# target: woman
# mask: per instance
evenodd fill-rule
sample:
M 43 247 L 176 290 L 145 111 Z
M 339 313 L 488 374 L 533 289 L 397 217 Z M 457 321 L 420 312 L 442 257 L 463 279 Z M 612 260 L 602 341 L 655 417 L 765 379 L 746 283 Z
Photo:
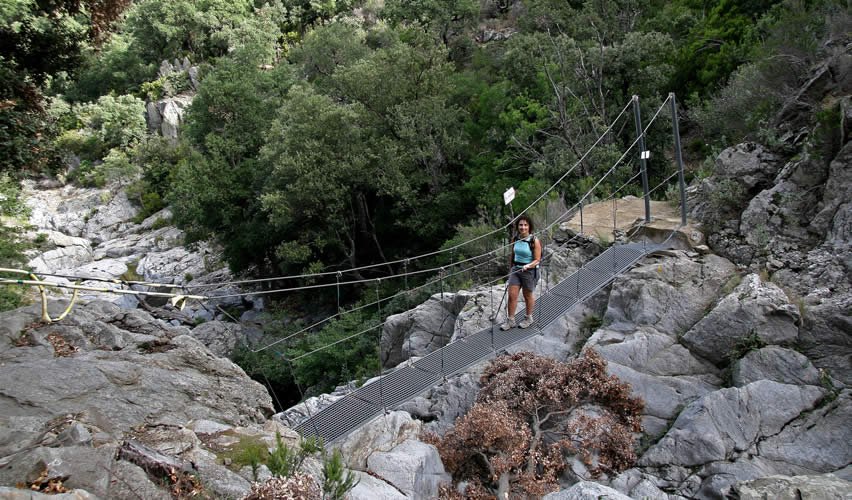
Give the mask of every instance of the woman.
M 541 242 L 531 234 L 534 229 L 532 220 L 527 215 L 520 215 L 516 222 L 516 230 L 517 238 L 513 241 L 510 266 L 511 271 L 507 285 L 509 298 L 507 310 L 508 316 L 507 321 L 501 325 L 501 330 L 508 330 L 516 326 L 514 317 L 518 299 L 519 292 L 522 288 L 526 309 L 526 317 L 517 325 L 521 328 L 527 328 L 533 324 L 533 313 L 535 300 L 533 292 L 539 277 L 538 267 L 541 260 L 542 249 Z

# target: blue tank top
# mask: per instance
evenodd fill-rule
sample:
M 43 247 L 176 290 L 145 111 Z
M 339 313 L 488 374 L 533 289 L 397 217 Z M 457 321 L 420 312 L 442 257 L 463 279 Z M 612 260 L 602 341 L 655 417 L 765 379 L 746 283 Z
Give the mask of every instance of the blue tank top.
M 534 260 L 533 249 L 534 241 L 531 235 L 525 239 L 516 240 L 513 247 L 514 257 L 514 262 L 518 264 L 528 264 Z

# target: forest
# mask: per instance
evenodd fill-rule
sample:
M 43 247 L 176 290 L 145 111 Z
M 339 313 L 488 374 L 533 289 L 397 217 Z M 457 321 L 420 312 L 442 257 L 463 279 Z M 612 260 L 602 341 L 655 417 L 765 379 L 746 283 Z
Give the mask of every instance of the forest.
M 634 94 L 640 97 L 643 116 L 650 116 L 672 91 L 678 99 L 688 182 L 711 174 L 714 154 L 740 140 L 778 141 L 773 116 L 835 36 L 849 30 L 849 8 L 844 0 L 383 0 L 0 0 L 0 216 L 13 217 L 23 211 L 18 184 L 21 179 L 46 177 L 81 186 L 120 185 L 142 208 L 140 219 L 171 206 L 174 224 L 186 232 L 187 242 L 218 241 L 233 272 L 253 277 L 329 272 L 392 262 L 451 246 L 505 224 L 511 218 L 501 193 L 512 185 L 518 193 L 514 206 L 525 207 L 576 162 L 580 168 L 558 184 L 553 199 L 570 205 L 600 177 L 636 137 L 631 119 L 604 134 Z M 341 382 L 376 372 L 376 337 L 365 336 L 329 354 L 294 366 L 297 378 L 316 393 Z M 147 104 L 188 93 L 194 95 L 176 140 L 151 132 L 144 118 Z M 284 348 L 290 357 L 377 323 L 378 311 L 365 309 L 326 324 L 318 332 Z M 323 295 L 291 296 L 269 309 L 292 316 L 336 310 L 333 291 Z M 236 357 L 247 372 L 283 382 L 291 379 L 274 355 L 245 351 Z M 663 128 L 648 132 L 649 148 L 669 153 L 652 156 L 648 168 L 654 185 L 671 169 L 671 130 Z M 21 264 L 27 244 L 20 227 L 0 226 L 0 265 Z M 389 281 L 379 291 L 368 286 L 346 290 L 342 307 L 354 307 L 403 288 Z M 399 272 L 399 266 L 371 266 L 356 277 L 378 278 Z M 384 315 L 407 308 L 419 297 L 400 297 L 383 306 Z M 16 307 L 21 299 L 13 290 L 0 290 L 0 309 Z M 194 69 L 159 75 L 163 63 L 181 66 L 185 60 Z M 603 191 L 616 189 L 630 174 L 610 178 Z M 305 325 L 299 323 L 266 333 L 281 336 Z M 588 158 L 582 156 L 603 133 L 605 141 Z M 672 190 L 659 190 L 656 198 L 672 197 Z M 418 266 L 444 265 L 438 259 Z

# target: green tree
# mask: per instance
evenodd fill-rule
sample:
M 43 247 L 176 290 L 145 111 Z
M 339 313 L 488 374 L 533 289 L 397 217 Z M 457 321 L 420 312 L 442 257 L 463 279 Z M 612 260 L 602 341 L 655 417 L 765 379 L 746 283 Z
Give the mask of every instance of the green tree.
M 266 221 L 266 216 L 261 210 L 259 196 L 269 179 L 270 166 L 256 161 L 264 138 L 292 82 L 289 66 L 281 64 L 267 71 L 261 65 L 268 53 L 266 48 L 250 44 L 222 59 L 206 77 L 187 114 L 185 136 L 191 145 L 201 153 L 201 158 L 180 164 L 175 170 L 169 200 L 174 207 L 175 221 L 186 230 L 190 239 L 201 239 L 215 235 L 224 244 L 226 257 L 234 271 L 256 266 L 260 272 L 266 271 L 274 260 L 274 247 L 283 238 Z
M 415 23 L 420 25 L 437 36 L 445 46 L 449 46 L 453 38 L 461 35 L 477 21 L 479 13 L 479 2 L 474 0 L 388 0 L 381 12 L 381 16 L 393 24 L 406 23 Z
M 244 21 L 251 11 L 253 3 L 249 0 L 202 0 L 198 1 L 182 0 L 144 0 L 137 3 L 127 12 L 126 29 L 133 37 L 138 52 L 146 62 L 158 64 L 162 60 L 187 56 L 194 60 L 198 60 L 223 55 L 228 47 L 213 35 L 227 26 L 235 26 Z
M 0 171 L 38 170 L 55 165 L 55 157 L 45 140 L 52 133 L 42 107 L 42 86 L 50 76 L 72 71 L 79 62 L 82 48 L 87 40 L 98 41 L 127 4 L 126 0 L 59 0 L 51 2 L 21 1 L 15 2 L 4 1 L 0 7 Z
M 23 253 L 27 249 L 27 245 L 23 239 L 23 231 L 22 226 L 16 223 L 9 223 L 27 215 L 27 211 L 22 199 L 18 183 L 8 173 L 0 173 L 0 267 L 17 268 L 24 264 L 27 260 Z M 22 304 L 22 291 L 17 287 L 2 285 L 0 289 L 0 311 L 14 309 Z M 13 275 L 4 273 L 2 277 L 20 279 L 21 275 Z

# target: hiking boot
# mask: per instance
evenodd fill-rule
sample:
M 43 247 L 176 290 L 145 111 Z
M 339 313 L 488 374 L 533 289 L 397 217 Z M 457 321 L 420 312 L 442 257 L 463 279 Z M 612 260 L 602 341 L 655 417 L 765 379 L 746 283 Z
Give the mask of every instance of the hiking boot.
M 514 317 L 510 317 L 500 327 L 501 330 L 505 331 L 515 327 L 516 323 Z
M 526 316 L 520 323 L 518 326 L 523 329 L 530 327 L 534 322 L 534 320 L 532 316 Z

